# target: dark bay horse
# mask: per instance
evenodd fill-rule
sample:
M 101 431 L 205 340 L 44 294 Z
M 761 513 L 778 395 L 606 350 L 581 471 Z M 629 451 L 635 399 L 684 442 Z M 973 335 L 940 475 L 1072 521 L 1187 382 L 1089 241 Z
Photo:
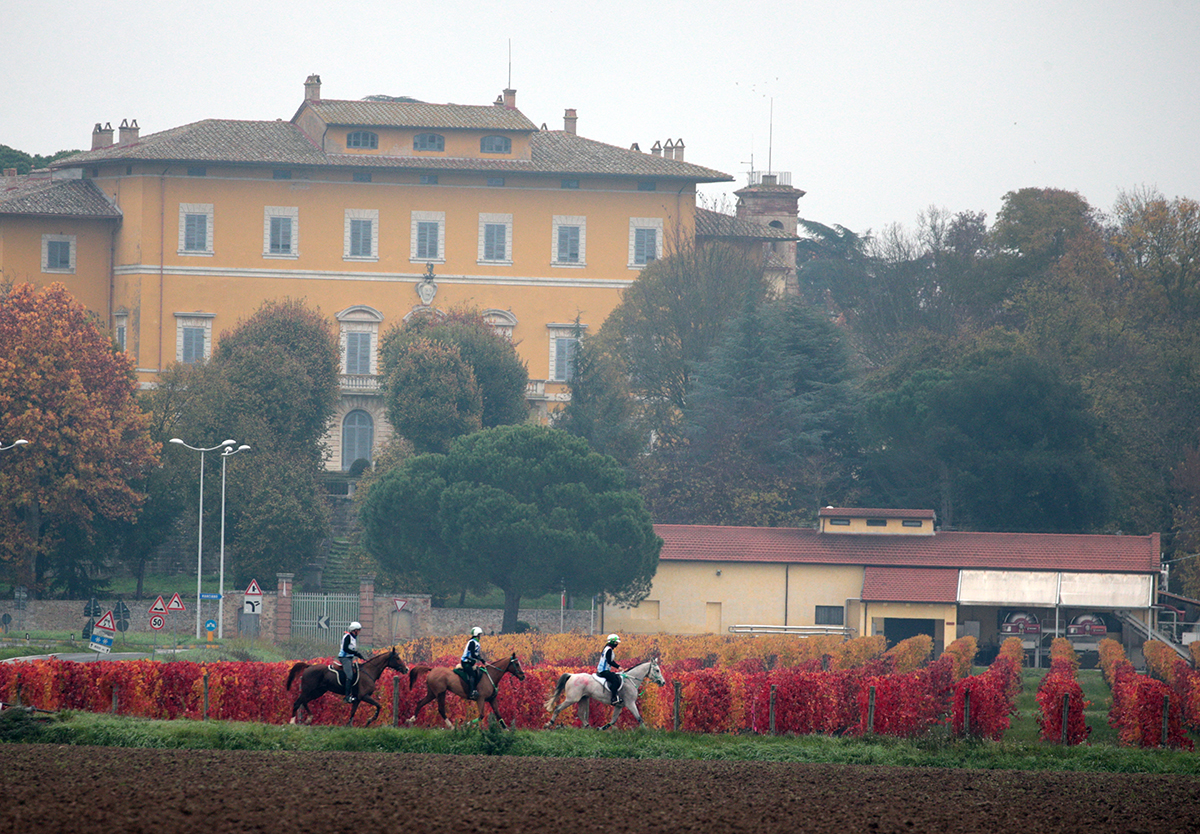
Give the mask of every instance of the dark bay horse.
M 293 705 L 291 723 L 297 723 L 298 712 L 302 709 L 307 720 L 311 720 L 311 713 L 308 707 L 309 702 L 319 699 L 327 692 L 342 693 L 343 689 L 337 674 L 326 666 L 298 662 L 290 668 L 285 687 L 290 691 L 295 678 L 300 677 L 300 692 Z M 366 722 L 367 727 L 376 720 L 381 710 L 381 704 L 371 697 L 377 682 L 384 669 L 391 668 L 402 675 L 410 670 L 400 658 L 394 646 L 388 651 L 372 656 L 358 666 L 359 675 L 355 690 L 358 699 L 352 704 L 347 726 L 352 723 L 359 704 L 365 701 L 375 707 L 375 714 Z
M 452 728 L 453 724 L 447 717 L 445 706 L 447 692 L 466 700 L 471 700 L 462 680 L 451 667 L 414 666 L 409 671 L 409 684 L 411 689 L 419 675 L 426 673 L 426 696 L 415 706 L 413 716 L 406 723 L 412 725 L 425 705 L 436 699 L 439 712 L 447 728 Z M 511 674 L 519 680 L 524 680 L 526 676 L 515 653 L 506 661 L 486 663 L 477 668 L 483 672 L 478 684 L 475 702 L 478 709 L 478 719 L 482 727 L 484 722 L 486 705 L 490 705 L 493 713 L 500 722 L 501 727 L 507 726 L 497 709 L 495 701 L 500 681 L 505 674 Z

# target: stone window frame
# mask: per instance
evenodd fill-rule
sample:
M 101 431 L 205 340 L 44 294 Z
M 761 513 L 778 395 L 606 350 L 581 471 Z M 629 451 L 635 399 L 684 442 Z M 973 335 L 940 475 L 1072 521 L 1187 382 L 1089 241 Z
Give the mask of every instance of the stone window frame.
M 348 209 L 344 210 L 344 239 L 343 260 L 350 261 L 371 262 L 379 260 L 378 251 L 380 236 L 378 209 Z M 372 225 L 371 242 L 371 253 L 367 255 L 351 255 L 351 232 L 353 220 L 370 220 Z
M 202 359 L 206 361 L 211 358 L 212 350 L 212 324 L 216 314 L 197 311 L 192 312 L 177 312 L 173 314 L 176 320 L 176 362 L 184 363 L 184 329 L 198 328 L 204 330 L 204 346 Z
M 438 211 L 415 211 L 411 211 L 410 229 L 410 261 L 416 263 L 424 263 L 441 264 L 445 263 L 446 213 Z M 418 255 L 417 247 L 418 241 L 418 225 L 422 222 L 429 222 L 436 223 L 438 227 L 438 255 L 434 257 L 422 257 Z
M 654 260 L 661 260 L 663 247 L 663 228 L 664 224 L 662 218 L 647 218 L 631 217 L 629 222 L 628 255 L 628 268 L 636 270 L 641 270 Z M 655 255 L 653 259 L 640 262 L 636 261 L 636 239 L 638 230 L 655 230 Z
M 65 234 L 42 234 L 41 239 L 41 272 L 45 274 L 75 274 L 77 265 L 76 261 L 77 255 L 77 236 Z M 60 244 L 64 242 L 67 246 L 68 264 L 66 268 L 49 266 L 50 243 Z
M 264 206 L 263 257 L 277 259 L 297 259 L 299 255 L 299 238 L 298 207 Z M 272 220 L 275 218 L 286 218 L 291 220 L 290 252 L 272 252 L 271 245 Z
M 557 360 L 558 342 L 564 339 L 578 342 L 587 331 L 587 325 L 582 323 L 578 324 L 572 323 L 551 323 L 546 325 L 549 337 L 549 357 L 547 381 L 564 383 L 570 381 L 560 371 Z
M 367 375 L 378 375 L 379 330 L 384 317 L 380 311 L 367 305 L 354 305 L 337 313 L 335 317 L 339 324 L 339 373 L 350 375 L 347 364 L 348 354 L 348 333 L 370 333 L 369 371 Z
M 481 265 L 502 265 L 511 266 L 513 262 L 513 215 L 500 213 L 479 213 L 478 258 L 477 262 Z M 488 258 L 486 235 L 488 226 L 504 227 L 505 243 L 504 258 Z
M 214 206 L 210 203 L 205 204 L 197 203 L 179 203 L 179 225 L 178 256 L 194 256 L 211 257 L 214 253 Z M 188 216 L 198 216 L 201 215 L 206 216 L 205 241 L 204 249 L 185 249 L 187 220 Z
M 347 149 L 371 150 L 377 150 L 379 146 L 379 139 L 377 134 L 371 131 L 363 130 L 356 130 L 348 133 L 346 139 L 346 145 Z
M 551 254 L 551 266 L 557 267 L 576 268 L 586 267 L 586 216 L 577 216 L 554 215 L 552 219 Z M 560 260 L 559 239 L 559 229 L 564 226 L 569 227 L 573 226 L 579 228 L 579 257 L 577 261 L 570 261 Z

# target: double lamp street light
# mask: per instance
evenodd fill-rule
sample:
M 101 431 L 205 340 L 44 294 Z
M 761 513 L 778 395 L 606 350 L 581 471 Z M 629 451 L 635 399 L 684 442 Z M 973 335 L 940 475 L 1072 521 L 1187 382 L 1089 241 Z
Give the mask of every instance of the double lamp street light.
M 220 566 L 218 600 L 218 639 L 223 639 L 224 553 L 225 525 L 225 459 L 240 452 L 251 450 L 248 445 L 237 445 L 236 441 L 228 439 L 213 447 L 204 448 L 191 446 L 178 438 L 171 438 L 169 442 L 200 453 L 200 487 L 199 494 L 197 592 L 196 603 L 196 639 L 201 639 L 201 589 L 203 542 L 204 467 L 204 457 L 206 453 L 220 450 L 222 461 Z
M 27 445 L 30 441 L 23 439 L 19 439 L 11 444 L 7 445 L 0 445 L 0 451 L 6 451 L 20 446 Z

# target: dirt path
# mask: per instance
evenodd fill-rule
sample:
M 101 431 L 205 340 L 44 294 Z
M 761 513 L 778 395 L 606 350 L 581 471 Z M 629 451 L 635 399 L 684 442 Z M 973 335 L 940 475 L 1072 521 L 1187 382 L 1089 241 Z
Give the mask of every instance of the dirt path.
M 147 750 L 0 744 L 0 833 L 37 831 L 204 832 L 284 831 L 520 832 L 524 834 L 602 832 L 701 832 L 705 834 L 795 832 L 1038 832 L 1183 832 L 1200 820 L 1200 777 L 1039 773 L 761 763 L 563 759 L 405 754 Z

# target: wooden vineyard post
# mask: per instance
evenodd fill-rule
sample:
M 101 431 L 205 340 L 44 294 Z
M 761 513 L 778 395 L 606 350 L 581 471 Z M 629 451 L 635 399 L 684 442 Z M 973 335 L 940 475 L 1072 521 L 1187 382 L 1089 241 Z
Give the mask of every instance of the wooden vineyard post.
M 119 685 L 114 682 L 112 692 L 112 700 L 111 713 L 115 715 L 118 713 L 119 701 Z
M 1061 712 L 1062 718 L 1061 739 L 1062 745 L 1067 745 L 1069 741 L 1069 732 L 1068 728 L 1069 720 L 1069 694 L 1062 695 L 1062 707 Z
M 208 721 L 209 703 L 209 676 L 207 666 L 202 666 L 203 688 L 203 703 L 202 720 Z
M 400 724 L 399 706 L 400 702 L 400 692 L 397 683 L 398 678 L 393 675 L 392 684 L 393 722 L 393 726 L 398 728 Z
M 964 735 L 968 736 L 972 736 L 970 717 L 970 698 L 971 692 L 969 688 L 964 691 L 964 720 L 963 725 Z
M 875 729 L 876 686 L 870 686 L 868 692 L 867 732 L 873 734 Z
M 776 735 L 776 695 L 777 685 L 773 683 L 770 687 L 769 704 L 769 731 L 771 735 Z
M 682 685 L 680 681 L 674 681 L 674 695 L 673 718 L 673 726 L 675 731 L 681 730 L 681 695 Z

